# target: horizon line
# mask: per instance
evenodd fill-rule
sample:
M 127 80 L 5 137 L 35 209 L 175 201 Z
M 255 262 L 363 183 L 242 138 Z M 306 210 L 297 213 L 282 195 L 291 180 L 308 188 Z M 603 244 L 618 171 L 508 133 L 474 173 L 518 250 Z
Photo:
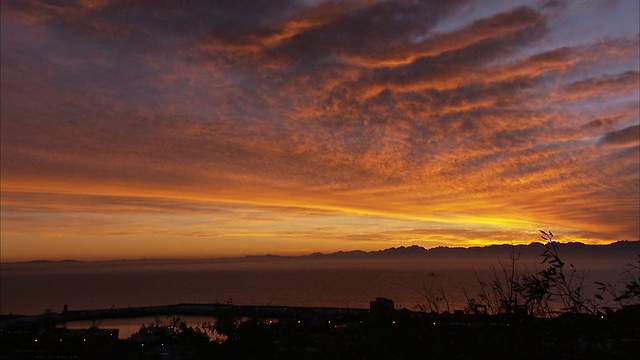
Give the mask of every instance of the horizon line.
M 530 246 L 536 244 L 544 244 L 544 241 L 533 241 L 527 244 L 514 244 L 505 243 L 484 245 L 466 246 L 443 246 L 441 245 L 428 248 L 415 244 L 407 246 L 390 247 L 377 250 L 366 251 L 357 249 L 355 250 L 339 250 L 332 252 L 324 253 L 319 251 L 297 255 L 282 255 L 269 253 L 263 254 L 252 254 L 232 256 L 206 257 L 154 257 L 132 258 L 94 259 L 83 260 L 66 258 L 64 259 L 41 259 L 10 261 L 4 261 L 0 260 L 0 265 L 39 263 L 67 263 L 74 262 L 91 263 L 108 262 L 131 261 L 167 261 L 178 260 L 182 261 L 191 260 L 225 260 L 242 259 L 258 257 L 300 258 L 315 255 L 332 255 L 336 254 L 361 252 L 367 254 L 372 254 L 394 249 L 402 249 L 418 247 L 428 251 L 435 249 L 468 249 L 487 248 L 505 246 L 511 246 L 515 247 Z M 616 240 L 609 243 L 597 244 L 590 244 L 578 241 L 571 241 L 565 242 L 554 240 L 552 242 L 560 244 L 579 244 L 594 247 L 609 246 L 617 243 L 626 242 L 640 242 L 640 238 L 636 240 Z

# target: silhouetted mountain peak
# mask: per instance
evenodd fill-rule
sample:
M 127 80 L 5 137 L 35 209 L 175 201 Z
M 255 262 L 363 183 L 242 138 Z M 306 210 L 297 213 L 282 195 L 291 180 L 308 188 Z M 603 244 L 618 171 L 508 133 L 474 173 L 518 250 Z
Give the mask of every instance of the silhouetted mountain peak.
M 441 257 L 488 257 L 503 256 L 508 257 L 514 250 L 518 255 L 527 256 L 539 256 L 544 250 L 545 244 L 538 242 L 513 246 L 509 244 L 498 244 L 485 246 L 467 247 L 469 248 L 440 246 L 430 249 L 426 249 L 418 245 L 394 247 L 376 251 L 366 252 L 358 250 L 352 251 L 340 251 L 329 254 L 315 253 L 305 256 L 307 257 L 322 258 L 326 257 L 337 258 L 372 258 L 383 257 L 388 258 L 399 257 L 430 257 L 434 256 Z M 591 245 L 578 242 L 563 243 L 555 242 L 558 247 L 559 251 L 565 255 L 587 256 L 596 255 L 611 255 L 622 252 L 631 252 L 640 253 L 640 241 L 623 241 L 625 240 L 605 245 Z
M 422 255 L 426 254 L 429 250 L 417 245 L 413 245 L 408 247 L 402 246 L 398 247 L 394 247 L 379 251 L 373 253 L 379 253 L 387 255 L 399 255 L 403 256 L 412 255 Z

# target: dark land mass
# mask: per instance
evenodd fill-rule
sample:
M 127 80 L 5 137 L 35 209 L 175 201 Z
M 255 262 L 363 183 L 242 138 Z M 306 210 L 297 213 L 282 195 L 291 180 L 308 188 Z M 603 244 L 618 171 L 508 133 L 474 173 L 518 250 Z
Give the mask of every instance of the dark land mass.
M 259 359 L 633 359 L 640 352 L 640 306 L 632 306 L 598 315 L 563 314 L 555 318 L 538 318 L 519 313 L 489 315 L 481 312 L 427 313 L 394 308 L 393 301 L 378 298 L 369 309 L 304 308 L 235 306 L 228 304 L 183 304 L 174 306 L 51 313 L 35 317 L 3 317 L 0 321 L 0 356 L 4 359 Z M 132 316 L 141 311 L 162 315 L 207 314 L 219 320 L 213 325 L 206 324 L 190 326 L 174 317 L 171 326 L 144 326 L 129 339 L 118 339 L 118 330 L 93 328 L 82 330 L 56 328 L 55 325 L 69 318 L 114 314 L 128 311 Z M 212 333 L 218 336 L 212 340 Z
M 488 258 L 492 259 L 499 258 L 507 259 L 514 252 L 521 257 L 537 257 L 544 251 L 545 247 L 542 243 L 535 242 L 527 245 L 511 245 L 507 244 L 473 247 L 438 247 L 427 249 L 418 245 L 395 247 L 377 251 L 366 252 L 361 250 L 347 251 L 341 251 L 326 254 L 318 252 L 306 255 L 296 256 L 288 256 L 268 254 L 264 255 L 251 255 L 242 257 L 228 258 L 192 259 L 174 259 L 152 258 L 92 261 L 83 261 L 68 259 L 56 261 L 52 260 L 37 260 L 21 262 L 6 262 L 2 265 L 27 264 L 45 264 L 86 263 L 91 262 L 98 263 L 129 262 L 158 263 L 176 261 L 192 261 L 233 262 L 245 260 L 254 261 L 303 260 L 346 259 L 355 259 L 364 260 L 368 259 L 421 258 L 427 259 L 432 258 Z M 605 245 L 591 245 L 578 242 L 564 243 L 555 242 L 560 252 L 566 256 L 586 258 L 592 257 L 605 258 L 614 258 L 631 254 L 640 254 L 640 240 L 631 241 L 627 240 L 623 240 Z
M 438 247 L 426 249 L 417 245 L 406 247 L 395 247 L 377 251 L 365 252 L 360 250 L 345 252 L 341 251 L 329 254 L 315 253 L 301 258 L 352 258 L 356 259 L 373 258 L 383 258 L 404 257 L 445 258 L 454 257 L 458 258 L 473 257 L 484 257 L 509 256 L 513 251 L 523 257 L 532 257 L 539 256 L 545 249 L 544 244 L 535 242 L 527 245 L 494 245 L 479 247 Z M 578 242 L 564 243 L 556 243 L 560 252 L 569 256 L 590 257 L 614 257 L 620 254 L 640 254 L 640 241 L 624 241 L 624 240 L 605 245 L 590 245 Z
M 63 260 L 58 260 L 60 261 L 52 260 L 34 260 L 22 262 L 20 263 L 33 264 L 41 264 L 60 263 L 71 263 L 82 262 L 78 260 L 69 259 L 65 259 Z

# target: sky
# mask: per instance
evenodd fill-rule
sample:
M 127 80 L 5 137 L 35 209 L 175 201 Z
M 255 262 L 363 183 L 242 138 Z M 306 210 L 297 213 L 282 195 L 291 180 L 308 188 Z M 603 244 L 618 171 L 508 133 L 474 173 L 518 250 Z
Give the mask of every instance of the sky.
M 360 249 L 377 250 L 396 246 L 471 246 L 539 241 L 539 229 L 553 230 L 557 240 L 600 244 L 640 238 L 639 2 L 635 0 L 508 1 L 496 0 L 388 1 L 256 0 L 220 1 L 1 0 L 1 262 L 48 259 L 197 258 L 269 253 L 287 255 Z

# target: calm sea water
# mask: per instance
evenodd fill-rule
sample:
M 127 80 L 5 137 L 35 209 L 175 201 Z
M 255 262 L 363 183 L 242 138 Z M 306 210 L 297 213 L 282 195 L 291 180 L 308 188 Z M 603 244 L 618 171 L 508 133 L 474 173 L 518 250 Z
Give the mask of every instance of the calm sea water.
M 465 302 L 464 291 L 473 296 L 479 291 L 478 279 L 488 280 L 495 276 L 491 266 L 499 271 L 501 259 L 464 260 L 460 259 L 414 260 L 396 261 L 387 260 L 277 261 L 160 261 L 2 264 L 0 275 L 0 314 L 38 314 L 48 310 L 60 312 L 66 303 L 70 310 L 186 303 L 232 303 L 243 305 L 321 306 L 334 307 L 368 308 L 369 302 L 377 297 L 386 297 L 394 300 L 398 306 L 409 308 L 424 302 L 423 288 L 425 284 L 435 289 L 441 289 L 452 301 L 454 307 L 462 308 Z M 628 259 L 582 259 L 574 262 L 579 273 L 588 272 L 585 283 L 592 286 L 594 281 L 615 282 L 622 278 L 623 266 L 634 261 L 635 254 L 630 254 Z M 541 266 L 538 258 L 519 260 L 520 271 L 531 270 Z

